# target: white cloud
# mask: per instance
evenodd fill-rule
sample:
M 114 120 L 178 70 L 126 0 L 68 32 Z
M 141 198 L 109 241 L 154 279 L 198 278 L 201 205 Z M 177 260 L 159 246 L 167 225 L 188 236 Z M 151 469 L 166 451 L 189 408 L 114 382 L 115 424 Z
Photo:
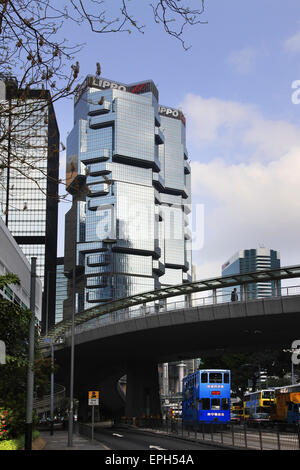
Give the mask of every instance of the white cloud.
M 295 34 L 284 41 L 284 49 L 291 53 L 300 53 L 300 31 L 296 33 Z
M 300 130 L 290 122 L 266 119 L 258 108 L 240 103 L 220 100 L 215 98 L 207 99 L 189 94 L 181 105 L 187 118 L 188 128 L 187 146 L 197 150 L 193 154 L 189 153 L 192 160 L 192 199 L 194 204 L 201 203 L 205 205 L 204 218 L 204 244 L 202 250 L 194 252 L 194 262 L 197 266 L 198 278 L 218 276 L 221 272 L 221 265 L 238 250 L 257 247 L 262 243 L 267 247 L 280 251 L 282 265 L 287 265 L 300 263 L 299 237 L 300 231 L 300 200 L 299 196 L 300 178 Z M 206 157 L 207 153 L 211 156 L 209 161 Z
M 241 50 L 231 52 L 227 59 L 227 63 L 233 65 L 237 72 L 241 74 L 246 74 L 250 73 L 254 69 L 258 53 L 256 49 L 252 47 L 248 47 Z
M 273 120 L 265 118 L 261 112 L 256 106 L 230 101 L 225 101 L 214 98 L 205 98 L 189 93 L 180 105 L 187 117 L 188 142 L 192 142 L 195 147 L 202 149 L 208 145 L 215 145 L 224 156 L 226 150 L 231 156 L 232 161 L 250 159 L 256 159 L 268 161 L 279 158 L 292 148 L 300 146 L 300 128 L 290 123 L 282 120 Z
M 300 230 L 300 201 L 299 197 L 300 151 L 300 146 L 276 161 L 265 165 L 257 162 L 237 165 L 226 164 L 223 160 L 217 160 L 204 164 L 197 162 L 192 163 L 192 191 L 194 202 L 199 201 L 204 202 L 208 198 L 214 202 L 206 207 L 204 220 L 205 226 L 204 246 L 201 253 L 196 254 L 196 262 L 201 263 L 197 271 L 210 277 L 220 275 L 221 265 L 238 250 L 258 247 L 261 243 L 270 248 L 278 250 L 283 254 L 282 263 L 287 264 L 296 264 L 300 262 L 299 238 Z

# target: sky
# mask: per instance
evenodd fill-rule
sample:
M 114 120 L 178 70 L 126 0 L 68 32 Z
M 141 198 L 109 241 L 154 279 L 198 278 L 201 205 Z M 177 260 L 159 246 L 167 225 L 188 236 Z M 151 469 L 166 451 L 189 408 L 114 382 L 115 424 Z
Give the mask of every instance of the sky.
M 147 0 L 131 0 L 129 4 L 138 24 L 145 24 L 144 35 L 132 29 L 132 33 L 116 33 L 98 35 L 89 31 L 87 27 L 66 23 L 62 32 L 70 42 L 86 42 L 78 57 L 82 79 L 96 71 L 96 62 L 100 62 L 103 77 L 127 84 L 152 79 L 158 87 L 160 104 L 182 109 L 186 117 L 187 147 L 192 169 L 192 204 L 198 217 L 193 216 L 192 225 L 194 236 L 193 262 L 196 266 L 198 279 L 221 276 L 221 265 L 239 250 L 264 246 L 280 252 L 282 266 L 300 264 L 299 236 L 300 228 L 300 7 L 299 0 L 253 0 L 248 2 L 239 0 L 207 0 L 201 19 L 207 23 L 187 28 L 184 38 L 190 49 L 184 50 L 180 42 L 166 34 L 161 26 L 155 23 Z M 66 100 L 55 105 L 61 140 L 64 144 L 73 124 L 73 100 Z M 63 256 L 64 244 L 64 214 L 71 207 L 67 202 L 60 202 L 58 256 Z M 106 7 L 113 5 L 118 16 L 119 0 L 110 0 Z M 185 0 L 190 7 L 200 6 L 198 0 Z M 65 161 L 61 154 L 61 176 L 64 177 Z

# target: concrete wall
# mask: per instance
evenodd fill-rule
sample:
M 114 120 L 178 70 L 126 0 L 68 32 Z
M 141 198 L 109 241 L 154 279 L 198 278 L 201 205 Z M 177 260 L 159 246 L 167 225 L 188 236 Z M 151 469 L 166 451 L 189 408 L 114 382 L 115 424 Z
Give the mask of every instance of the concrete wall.
M 0 275 L 11 273 L 16 274 L 20 280 L 20 286 L 16 285 L 10 285 L 11 290 L 16 294 L 23 303 L 29 308 L 30 304 L 30 293 L 31 271 L 31 266 L 29 262 L 19 246 L 9 231 L 1 218 L 0 219 Z M 41 320 L 42 299 L 42 282 L 37 277 L 36 282 L 36 299 L 35 314 L 38 319 Z M 3 297 L 7 298 L 4 293 Z

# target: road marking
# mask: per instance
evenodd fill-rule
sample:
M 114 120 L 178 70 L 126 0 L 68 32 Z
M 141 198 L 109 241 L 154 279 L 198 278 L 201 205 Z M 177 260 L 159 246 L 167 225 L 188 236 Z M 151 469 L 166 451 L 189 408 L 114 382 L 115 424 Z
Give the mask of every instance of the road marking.
M 112 435 L 117 437 L 121 438 L 124 436 L 116 433 L 113 433 Z
M 151 445 L 149 446 L 150 450 L 152 447 L 152 449 L 161 450 L 168 450 L 163 448 L 162 448 L 158 446 L 156 446 Z

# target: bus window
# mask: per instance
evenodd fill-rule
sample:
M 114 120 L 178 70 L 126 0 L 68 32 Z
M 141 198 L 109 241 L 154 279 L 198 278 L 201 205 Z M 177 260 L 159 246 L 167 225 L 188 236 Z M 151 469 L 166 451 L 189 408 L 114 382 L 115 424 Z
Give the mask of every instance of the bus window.
M 206 373 L 202 373 L 201 376 L 201 383 L 207 383 L 208 381 L 208 374 Z
M 222 404 L 222 410 L 229 410 L 229 399 L 227 398 L 222 398 L 221 402 Z
M 210 373 L 209 376 L 209 382 L 212 383 L 222 383 L 222 374 L 220 373 Z
M 214 410 L 220 410 L 220 399 L 214 398 L 212 399 L 211 400 L 211 409 Z
M 275 395 L 274 392 L 275 391 L 263 391 L 262 394 L 262 398 L 265 399 L 273 399 Z
M 228 373 L 224 373 L 224 383 L 227 383 L 228 385 L 229 381 L 229 374 Z
M 208 398 L 202 398 L 201 401 L 201 410 L 210 410 L 210 399 Z

